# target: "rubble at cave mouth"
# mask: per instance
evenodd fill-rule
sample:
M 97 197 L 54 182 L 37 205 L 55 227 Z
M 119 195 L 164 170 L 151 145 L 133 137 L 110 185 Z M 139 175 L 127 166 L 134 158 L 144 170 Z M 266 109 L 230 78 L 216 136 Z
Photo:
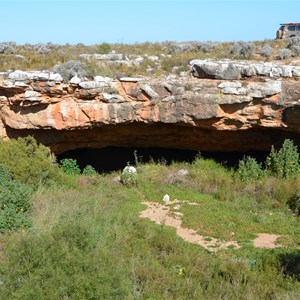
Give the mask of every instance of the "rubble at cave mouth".
M 235 168 L 238 166 L 238 162 L 245 156 L 250 156 L 255 158 L 259 162 L 264 162 L 268 154 L 267 152 L 207 152 L 188 150 L 175 149 L 157 148 L 136 148 L 114 147 L 108 147 L 97 149 L 89 148 L 84 148 L 63 152 L 57 156 L 57 160 L 59 161 L 65 158 L 71 158 L 76 160 L 81 169 L 88 165 L 93 166 L 98 172 L 103 173 L 120 170 L 129 164 L 134 166 L 137 158 L 139 162 L 146 163 L 151 161 L 164 163 L 169 165 L 173 162 L 182 162 L 191 163 L 199 156 L 200 156 L 206 159 L 212 159 L 224 166 L 230 168 Z

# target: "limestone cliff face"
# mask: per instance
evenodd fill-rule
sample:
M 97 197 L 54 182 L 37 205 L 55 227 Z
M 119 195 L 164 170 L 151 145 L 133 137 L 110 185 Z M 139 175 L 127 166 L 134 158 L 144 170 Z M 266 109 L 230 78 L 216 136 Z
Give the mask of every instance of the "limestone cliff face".
M 3 138 L 9 138 L 31 134 L 39 141 L 49 146 L 56 153 L 78 148 L 115 146 L 134 147 L 157 147 L 214 151 L 262 151 L 269 150 L 271 145 L 280 145 L 285 138 L 291 138 L 300 146 L 300 67 L 248 62 L 195 60 L 191 62 L 192 74 L 188 76 L 163 76 L 144 78 L 115 78 L 95 77 L 94 81 L 83 81 L 75 77 L 68 83 L 64 83 L 60 75 L 48 72 L 27 72 L 17 71 L 0 73 L 0 133 Z

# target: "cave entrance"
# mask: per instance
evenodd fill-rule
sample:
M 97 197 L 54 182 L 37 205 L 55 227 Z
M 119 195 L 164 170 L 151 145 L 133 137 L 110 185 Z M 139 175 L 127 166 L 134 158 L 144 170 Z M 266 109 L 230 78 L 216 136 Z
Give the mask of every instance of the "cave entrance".
M 202 152 L 198 151 L 174 149 L 156 148 L 136 148 L 114 147 L 109 147 L 98 149 L 84 148 L 72 150 L 59 154 L 57 157 L 59 161 L 65 158 L 71 158 L 75 159 L 82 170 L 87 165 L 93 166 L 98 172 L 103 173 L 119 170 L 123 169 L 127 164 L 135 164 L 136 156 L 142 162 L 146 162 L 153 161 L 158 162 L 160 161 L 169 164 L 173 161 L 182 162 L 192 162 L 200 152 L 202 157 L 212 159 L 221 164 L 228 167 L 237 167 L 239 160 L 246 156 L 254 157 L 259 162 L 264 162 L 268 154 L 267 152 Z

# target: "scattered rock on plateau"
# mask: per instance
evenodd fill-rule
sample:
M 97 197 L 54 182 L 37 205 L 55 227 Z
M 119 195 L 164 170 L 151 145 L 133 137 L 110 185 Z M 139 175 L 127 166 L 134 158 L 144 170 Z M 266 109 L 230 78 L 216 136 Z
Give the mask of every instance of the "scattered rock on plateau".
M 82 81 L 81 80 L 79 77 L 75 76 L 73 77 L 72 77 L 69 83 L 72 84 L 78 84 Z
M 227 80 L 238 80 L 242 78 L 255 76 L 274 77 L 296 77 L 300 75 L 300 71 L 298 66 L 280 65 L 276 65 L 270 62 L 239 61 L 224 59 L 226 60 L 194 60 L 190 61 L 190 65 L 192 68 L 193 75 L 200 78 L 209 78 Z
M 123 54 L 117 53 L 110 53 L 108 54 L 94 54 L 94 58 L 97 60 L 109 60 L 114 61 L 119 60 L 123 60 L 124 58 Z
M 104 81 L 83 81 L 79 83 L 79 86 L 84 89 L 96 89 L 110 86 L 110 84 L 108 82 Z

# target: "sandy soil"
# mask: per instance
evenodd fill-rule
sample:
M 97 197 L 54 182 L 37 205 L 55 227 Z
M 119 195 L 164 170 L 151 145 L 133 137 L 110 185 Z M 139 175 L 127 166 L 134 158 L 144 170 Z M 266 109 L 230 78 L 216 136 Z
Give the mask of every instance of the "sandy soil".
M 218 239 L 206 236 L 199 235 L 196 230 L 182 227 L 182 213 L 177 211 L 170 213 L 171 205 L 177 204 L 174 208 L 180 209 L 180 204 L 199 205 L 196 203 L 190 203 L 187 201 L 183 201 L 175 200 L 173 201 L 167 201 L 164 205 L 154 202 L 150 202 L 146 201 L 142 203 L 146 205 L 147 207 L 144 211 L 140 212 L 140 217 L 149 219 L 160 225 L 165 225 L 176 228 L 176 233 L 184 240 L 188 242 L 197 244 L 211 252 L 215 252 L 220 249 L 233 248 L 237 249 L 241 247 L 237 242 L 233 240 L 228 242 Z M 255 247 L 262 248 L 271 248 L 282 247 L 275 242 L 280 235 L 261 233 L 256 236 L 253 242 Z
M 262 248 L 273 248 L 282 247 L 281 245 L 277 244 L 276 243 L 277 239 L 282 236 L 281 235 L 269 234 L 263 233 L 261 233 L 257 235 L 253 242 L 255 247 Z

